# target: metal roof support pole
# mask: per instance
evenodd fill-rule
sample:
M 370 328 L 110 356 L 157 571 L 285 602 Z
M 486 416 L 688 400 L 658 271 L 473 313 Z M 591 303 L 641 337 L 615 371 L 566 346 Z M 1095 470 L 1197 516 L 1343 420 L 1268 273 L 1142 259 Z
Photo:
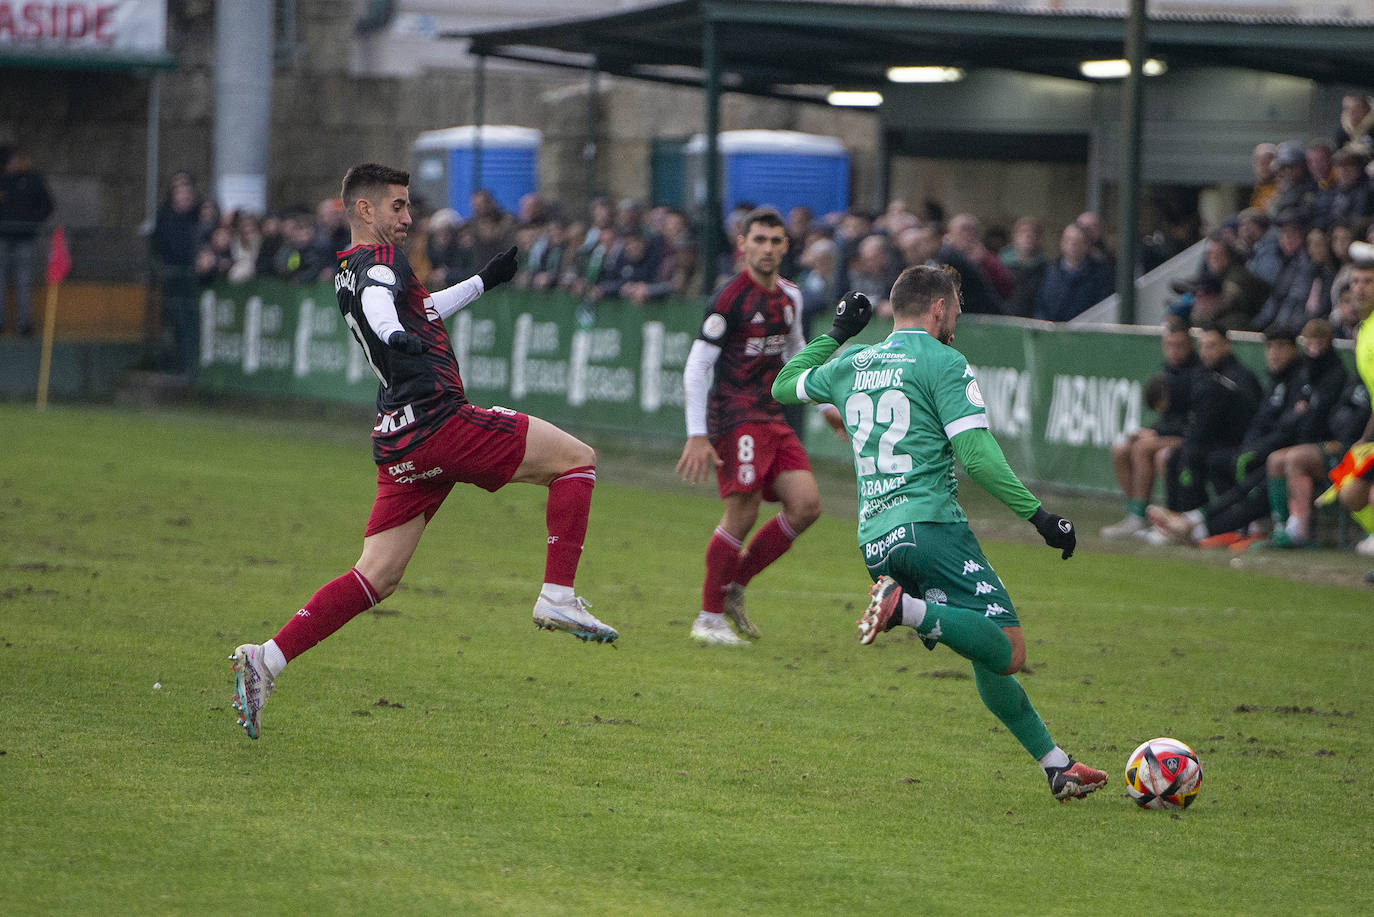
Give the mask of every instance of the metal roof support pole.
M 150 234 L 155 223 L 158 209 L 160 137 L 161 85 L 161 73 L 154 70 L 149 79 L 146 134 L 145 179 L 145 229 Z
M 718 140 L 720 117 L 720 65 L 717 38 L 718 25 L 710 18 L 708 10 L 703 20 L 703 69 L 705 73 L 705 148 L 704 155 L 705 199 L 702 220 L 702 292 L 708 296 L 713 290 L 716 271 L 716 261 L 721 248 L 722 197 Z
M 1119 305 L 1118 320 L 1124 324 L 1134 324 L 1136 319 L 1136 298 L 1135 281 L 1139 251 L 1139 200 L 1141 180 L 1141 159 L 1144 64 L 1146 57 L 1146 33 L 1145 0 L 1130 0 L 1125 39 L 1125 53 L 1130 66 L 1123 88 L 1125 96 L 1122 119 L 1121 169 L 1119 187 L 1120 203 L 1116 284 Z
M 486 54 L 478 54 L 476 61 L 474 79 L 473 139 L 471 189 L 474 194 L 482 187 L 482 160 L 483 156 L 482 135 L 485 118 L 485 90 Z
M 599 138 L 598 125 L 599 103 L 599 80 L 600 72 L 599 57 L 593 54 L 588 73 L 587 131 L 587 137 L 583 152 L 585 175 L 585 185 L 586 199 L 588 208 L 597 194 L 597 159 Z
M 224 213 L 241 209 L 260 214 L 266 212 L 268 155 L 271 143 L 271 95 L 274 61 L 274 5 L 253 0 L 221 0 L 215 4 L 214 135 L 214 195 Z

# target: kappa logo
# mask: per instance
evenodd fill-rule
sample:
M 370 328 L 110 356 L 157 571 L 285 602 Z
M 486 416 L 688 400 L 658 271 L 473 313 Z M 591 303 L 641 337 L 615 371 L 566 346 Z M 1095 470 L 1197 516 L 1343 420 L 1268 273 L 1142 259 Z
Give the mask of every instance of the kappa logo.
M 991 617 L 1008 613 L 1008 609 L 1004 608 L 997 603 L 993 603 L 986 606 L 985 617 Z
M 933 644 L 939 640 L 942 635 L 941 621 L 937 619 L 933 628 L 926 634 L 922 636 L 923 641 L 927 642 L 927 645 L 933 649 Z
M 963 568 L 963 575 L 968 575 L 971 573 L 983 571 L 984 567 L 973 560 L 965 560 Z
M 994 587 L 989 583 L 985 581 L 979 581 L 974 588 L 975 595 L 981 595 L 988 594 L 994 591 Z
M 947 604 L 947 594 L 938 588 L 931 588 L 924 594 L 924 599 L 928 604 L 943 605 Z

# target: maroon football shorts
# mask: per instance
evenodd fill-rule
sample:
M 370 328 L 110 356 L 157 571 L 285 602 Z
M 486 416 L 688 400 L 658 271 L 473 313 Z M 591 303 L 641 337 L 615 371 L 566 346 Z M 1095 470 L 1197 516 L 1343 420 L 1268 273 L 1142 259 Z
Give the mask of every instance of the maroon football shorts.
M 790 426 L 780 422 L 742 424 L 714 438 L 712 443 L 723 464 L 716 469 L 721 498 L 731 494 L 761 492 L 765 501 L 777 502 L 778 498 L 772 486 L 780 473 L 795 470 L 811 471 L 809 460 L 800 441 Z
M 496 491 L 510 481 L 524 458 L 529 421 L 528 415 L 502 408 L 484 409 L 465 404 L 433 434 L 399 460 L 378 465 L 377 494 L 364 533 L 368 536 L 396 527 L 423 513 L 427 522 L 431 519 L 456 483 L 471 483 L 490 491 Z

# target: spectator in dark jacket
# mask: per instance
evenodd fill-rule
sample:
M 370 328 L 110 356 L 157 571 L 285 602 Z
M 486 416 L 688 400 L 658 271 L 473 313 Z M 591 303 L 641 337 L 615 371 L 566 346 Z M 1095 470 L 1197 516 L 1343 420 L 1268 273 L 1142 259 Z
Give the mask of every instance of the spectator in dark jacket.
M 1268 298 L 1251 323 L 1251 330 L 1261 331 L 1273 325 L 1299 329 L 1306 320 L 1306 307 L 1315 275 L 1315 267 L 1306 251 L 1307 221 L 1299 211 L 1291 210 L 1282 213 L 1276 221 L 1280 264 Z
M 1195 509 L 1207 501 L 1208 469 L 1215 469 L 1218 462 L 1211 457 L 1220 454 L 1232 455 L 1243 439 L 1260 402 L 1261 388 L 1257 377 L 1234 357 L 1226 330 L 1218 325 L 1204 325 L 1199 336 L 1199 350 L 1204 368 L 1196 375 L 1191 399 L 1192 413 L 1181 444 L 1169 457 L 1166 474 L 1167 508 L 1180 512 Z
M 171 188 L 167 199 L 158 212 L 150 241 L 150 247 L 160 294 L 163 317 L 171 326 L 175 351 L 168 366 L 173 373 L 189 374 L 195 370 L 199 347 L 199 279 L 196 272 L 196 260 L 199 249 L 199 206 L 190 175 L 181 171 L 173 176 Z
M 53 201 L 42 176 L 33 169 L 31 159 L 23 151 L 10 151 L 0 167 L 0 331 L 4 328 L 7 299 L 7 286 L 13 284 L 17 309 L 17 322 L 19 333 L 26 336 L 32 333 L 32 300 L 36 260 L 36 238 L 43 223 L 53 211 Z
M 1062 322 L 1073 318 L 1110 295 L 1114 288 L 1114 279 L 1106 262 L 1091 257 L 1086 235 L 1078 224 L 1069 224 L 1062 232 L 1060 244 L 1060 257 L 1049 265 L 1036 299 L 1034 317 L 1044 320 Z

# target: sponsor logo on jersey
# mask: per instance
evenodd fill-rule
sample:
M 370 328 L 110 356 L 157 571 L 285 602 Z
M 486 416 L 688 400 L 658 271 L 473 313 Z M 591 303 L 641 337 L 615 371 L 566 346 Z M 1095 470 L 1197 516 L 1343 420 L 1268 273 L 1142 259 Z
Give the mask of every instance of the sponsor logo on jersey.
M 444 470 L 440 467 L 434 467 L 421 472 L 397 476 L 393 476 L 393 481 L 397 483 L 412 483 L 429 479 L 441 475 Z
M 863 548 L 866 562 L 870 563 L 887 555 L 896 546 L 900 544 L 914 545 L 914 531 L 909 530 L 908 526 L 902 525 L 890 531 L 878 539 L 865 543 Z
M 380 435 L 388 435 L 414 422 L 416 417 L 412 405 L 407 404 L 402 408 L 379 414 L 377 422 L 373 430 Z
M 414 471 L 414 463 L 410 461 L 400 463 L 388 466 L 387 473 L 393 477 L 409 471 Z
M 750 356 L 779 354 L 783 352 L 786 346 L 787 334 L 776 334 L 763 337 L 755 337 L 747 339 L 745 346 L 745 354 Z
M 719 340 L 724 334 L 726 330 L 726 319 L 721 313 L 711 312 L 704 320 L 701 331 L 702 337 L 707 340 L 713 342 Z
M 369 268 L 366 273 L 369 278 L 386 285 L 393 286 L 397 284 L 397 277 L 392 269 L 384 265 L 377 264 Z
M 864 370 L 871 364 L 875 356 L 874 348 L 866 348 L 856 353 L 850 360 L 856 370 Z

